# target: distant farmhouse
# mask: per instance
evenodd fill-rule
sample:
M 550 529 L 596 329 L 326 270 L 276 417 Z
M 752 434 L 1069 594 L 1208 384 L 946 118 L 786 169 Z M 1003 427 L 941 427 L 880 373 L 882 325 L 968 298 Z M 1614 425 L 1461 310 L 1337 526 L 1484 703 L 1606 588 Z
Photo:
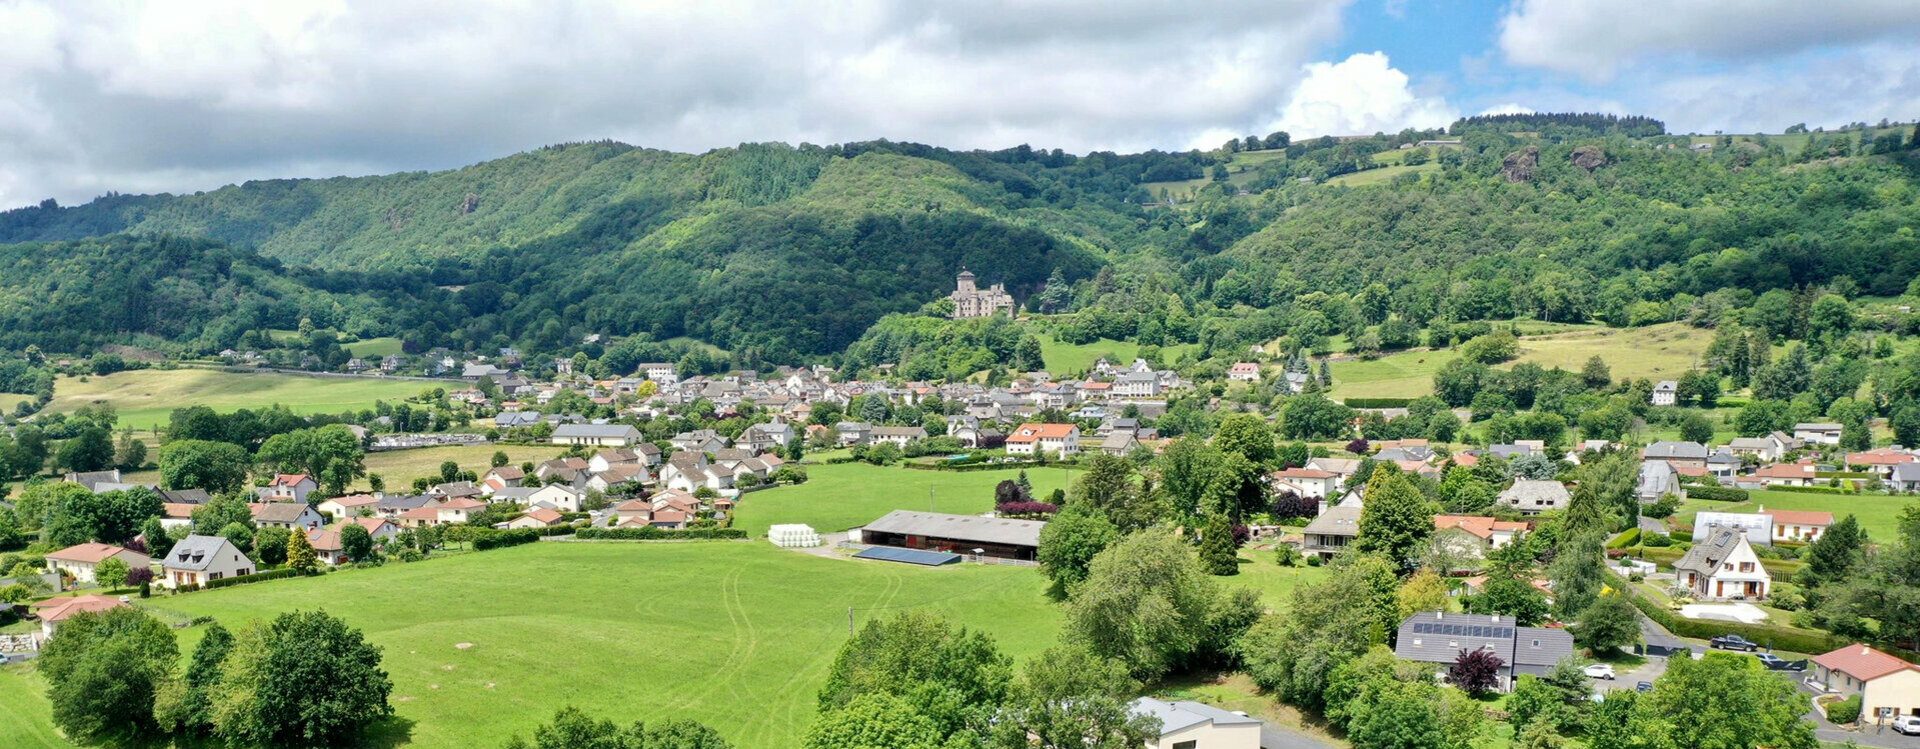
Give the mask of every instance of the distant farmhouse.
M 1014 308 L 1014 301 L 1011 295 L 1005 291 L 1004 284 L 993 284 L 983 292 L 976 287 L 976 275 L 963 268 L 957 277 L 957 288 L 949 297 L 954 303 L 953 318 L 959 319 L 987 317 L 1003 312 L 1011 315 Z

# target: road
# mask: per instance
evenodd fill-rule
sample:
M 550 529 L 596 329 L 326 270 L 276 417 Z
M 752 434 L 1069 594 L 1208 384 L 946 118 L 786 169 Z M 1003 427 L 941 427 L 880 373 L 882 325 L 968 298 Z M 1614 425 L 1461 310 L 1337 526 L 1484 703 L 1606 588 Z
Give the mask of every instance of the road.
M 1304 734 L 1298 733 L 1263 721 L 1260 733 L 1260 749 L 1333 749 L 1332 746 Z

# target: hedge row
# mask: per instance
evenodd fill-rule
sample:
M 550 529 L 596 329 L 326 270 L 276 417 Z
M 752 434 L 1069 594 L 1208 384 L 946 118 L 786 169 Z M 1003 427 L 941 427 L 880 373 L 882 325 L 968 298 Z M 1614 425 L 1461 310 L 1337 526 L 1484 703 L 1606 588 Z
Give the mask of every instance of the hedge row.
M 1750 495 L 1749 491 L 1734 488 L 1711 486 L 1696 486 L 1687 488 L 1687 498 L 1692 499 L 1732 502 L 1744 502 L 1749 501 Z
M 1637 527 L 1628 530 L 1615 539 L 1607 543 L 1606 548 L 1611 549 L 1624 549 L 1637 544 L 1641 537 L 1641 530 Z
M 1849 645 L 1851 641 L 1822 632 L 1767 625 L 1749 624 L 1727 621 L 1690 619 L 1681 617 L 1651 601 L 1616 576 L 1613 582 L 1615 587 L 1626 592 L 1630 601 L 1648 617 L 1679 637 L 1709 639 L 1726 634 L 1736 634 L 1767 648 L 1807 654 L 1820 654 Z
M 244 575 L 223 578 L 206 582 L 202 588 L 206 589 L 216 589 L 235 585 L 301 576 L 306 573 L 289 568 L 279 569 Z
M 482 551 L 520 545 L 537 541 L 542 536 L 536 529 L 512 529 L 510 530 L 497 530 L 478 534 L 472 541 L 472 548 L 476 551 Z
M 604 528 L 581 528 L 575 535 L 578 539 L 631 540 L 743 540 L 750 537 L 744 529 L 728 528 L 706 528 L 668 529 L 646 526 L 642 527 Z
M 1642 547 L 1627 549 L 1641 558 L 1667 566 L 1671 566 L 1687 553 L 1679 548 Z M 1761 565 L 1772 576 L 1783 581 L 1789 580 L 1796 575 L 1799 570 L 1805 567 L 1805 563 L 1795 560 L 1771 558 L 1760 558 Z
M 562 524 L 554 526 L 530 529 L 537 535 L 542 537 L 568 535 L 572 534 L 576 532 L 576 527 L 570 524 Z
M 1072 467 L 1074 463 L 1063 463 L 1059 461 L 1043 464 L 1036 461 L 1024 461 L 1012 463 L 1001 463 L 929 464 L 906 462 L 902 464 L 906 469 L 929 471 L 944 471 L 961 472 L 1024 469 L 1048 466 L 1055 467 Z
M 1350 408 L 1363 409 L 1405 408 L 1410 405 L 1414 398 L 1402 397 L 1356 397 L 1343 399 L 1344 404 Z
M 1769 490 L 1773 491 L 1833 495 L 1846 495 L 1857 494 L 1858 492 L 1829 487 L 1776 486 L 1770 486 Z

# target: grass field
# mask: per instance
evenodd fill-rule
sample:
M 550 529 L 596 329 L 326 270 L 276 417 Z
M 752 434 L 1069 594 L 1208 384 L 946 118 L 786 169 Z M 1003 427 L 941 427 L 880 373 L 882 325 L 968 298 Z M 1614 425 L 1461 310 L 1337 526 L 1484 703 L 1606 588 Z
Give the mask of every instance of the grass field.
M 480 445 L 476 446 L 454 446 L 375 452 L 366 454 L 365 463 L 368 473 L 381 475 L 389 492 L 408 491 L 414 477 L 432 476 L 437 484 L 441 462 L 452 460 L 482 476 L 491 468 L 491 456 L 497 451 L 506 451 L 513 466 L 527 461 L 540 462 L 557 457 L 565 449 L 557 446 Z M 159 483 L 160 477 L 157 469 L 123 473 L 124 480 L 131 483 Z M 371 491 L 368 481 L 364 477 L 349 487 L 349 491 Z M 149 456 L 157 456 L 156 447 L 149 443 Z
M 372 378 L 326 378 L 274 373 L 239 373 L 197 369 L 137 370 L 90 378 L 61 377 L 55 382 L 55 396 L 48 409 L 49 413 L 68 412 L 88 404 L 109 403 L 117 409 L 120 426 L 144 429 L 165 425 L 174 409 L 200 404 L 224 411 L 281 404 L 300 414 L 335 413 L 372 407 L 376 400 L 396 401 L 428 389 L 434 383 Z
M 395 337 L 379 337 L 348 344 L 342 346 L 352 355 L 359 358 L 368 359 L 396 355 L 403 353 L 401 340 Z
M 1440 171 L 1440 166 L 1436 163 L 1429 163 L 1413 166 L 1398 165 L 1381 167 L 1343 175 L 1326 180 L 1324 184 L 1351 187 L 1356 187 L 1386 183 L 1401 175 L 1410 174 L 1419 174 Z
M 0 393 L 0 414 L 10 414 L 21 403 L 33 401 L 33 395 L 23 394 Z
M 20 747 L 71 747 L 52 724 L 50 704 L 45 695 L 45 681 L 29 666 L 16 665 L 0 668 L 0 736 L 5 736 L 5 745 Z
M 1017 478 L 1017 471 L 982 471 L 964 472 L 915 470 L 852 463 L 806 466 L 810 481 L 796 486 L 785 486 L 749 493 L 742 498 L 733 525 L 762 538 L 771 524 L 806 523 L 822 533 L 842 531 L 865 524 L 897 509 L 928 510 L 930 490 L 933 511 L 976 515 L 993 510 L 993 488 L 1001 481 Z M 1054 489 L 1066 487 L 1066 469 L 1053 467 L 1028 470 L 1035 493 L 1042 499 Z
M 1031 568 L 979 565 L 928 568 L 824 558 L 775 548 L 763 542 L 655 544 L 549 542 L 446 559 L 210 591 L 164 600 L 166 609 L 193 616 L 212 615 L 228 627 L 295 609 L 320 607 L 345 619 L 383 649 L 398 717 L 410 724 L 412 747 L 499 746 L 512 732 L 526 733 L 568 704 L 621 723 L 675 716 L 707 722 L 740 747 L 792 747 L 813 718 L 815 694 L 847 632 L 850 607 L 857 622 L 921 607 L 993 636 L 1008 655 L 1021 660 L 1055 642 L 1059 612 L 1044 596 L 1045 579 Z M 33 736 L 48 723 L 36 679 L 0 670 L 0 736 Z M 183 652 L 201 635 L 196 627 L 182 632 Z
M 1123 366 L 1130 364 L 1139 354 L 1140 346 L 1136 342 L 1101 339 L 1085 344 L 1067 344 L 1045 334 L 1037 336 L 1041 344 L 1042 356 L 1048 371 L 1058 377 L 1073 373 L 1090 371 L 1097 360 L 1105 356 L 1110 362 Z M 1198 348 L 1192 344 L 1178 344 L 1161 348 L 1161 360 L 1170 366 L 1182 353 Z
M 1857 495 L 1836 495 L 1763 490 L 1750 492 L 1750 502 L 1732 503 L 1688 499 L 1676 515 L 1678 521 L 1690 525 L 1700 511 L 1739 512 L 1754 512 L 1764 505 L 1766 509 L 1832 512 L 1836 520 L 1853 514 L 1861 526 L 1875 542 L 1886 543 L 1897 538 L 1897 521 L 1900 511 L 1919 500 L 1913 497 L 1865 494 Z
M 1542 327 L 1543 332 L 1522 336 L 1517 362 L 1530 362 L 1544 366 L 1578 371 L 1591 356 L 1599 355 L 1608 363 L 1614 378 L 1672 379 L 1696 364 L 1711 341 L 1711 336 L 1677 322 L 1638 328 L 1613 328 L 1591 325 Z M 1417 397 L 1431 393 L 1432 375 L 1457 355 L 1454 350 L 1401 352 L 1371 360 L 1336 361 L 1332 365 L 1332 397 Z

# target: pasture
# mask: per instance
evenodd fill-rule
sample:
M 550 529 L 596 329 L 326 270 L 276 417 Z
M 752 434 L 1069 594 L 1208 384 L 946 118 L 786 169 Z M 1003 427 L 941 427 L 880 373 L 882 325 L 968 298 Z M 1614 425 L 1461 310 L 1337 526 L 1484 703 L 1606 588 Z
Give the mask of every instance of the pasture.
M 1595 354 L 1608 363 L 1615 381 L 1625 378 L 1674 379 L 1697 363 L 1712 340 L 1711 332 L 1696 330 L 1677 322 L 1636 328 L 1612 328 L 1601 326 L 1543 326 L 1537 329 L 1524 327 L 1516 361 L 1577 371 Z M 1418 350 L 1397 353 L 1370 360 L 1353 359 L 1331 363 L 1333 380 L 1332 397 L 1417 397 L 1432 393 L 1432 375 L 1458 354 L 1452 349 L 1436 351 Z
M 434 387 L 459 387 L 454 381 L 444 383 L 374 378 L 322 377 L 276 373 L 241 373 L 201 369 L 133 370 L 103 376 L 61 377 L 55 382 L 54 398 L 47 409 L 49 413 L 69 412 L 90 404 L 110 404 L 117 410 L 120 426 L 141 430 L 164 426 L 175 409 L 202 404 L 222 412 L 280 404 L 300 414 L 331 413 L 372 408 L 376 400 L 398 401 Z
M 1872 540 L 1879 543 L 1888 543 L 1897 538 L 1899 512 L 1920 499 L 1911 496 L 1870 494 L 1848 495 L 1759 490 L 1750 492 L 1750 502 L 1733 503 L 1690 499 L 1684 502 L 1674 519 L 1690 526 L 1700 511 L 1735 512 L 1756 512 L 1760 509 L 1831 512 L 1837 520 L 1852 514 Z
M 1048 371 L 1057 377 L 1090 371 L 1097 360 L 1104 357 L 1110 362 L 1123 366 L 1129 364 L 1138 356 L 1141 347 L 1136 342 L 1101 339 L 1085 344 L 1072 344 L 1061 342 L 1049 335 L 1038 334 L 1043 360 Z M 1197 349 L 1197 344 L 1176 344 L 1161 348 L 1161 360 L 1170 366 L 1182 353 Z
M 381 475 L 389 492 L 409 492 L 412 480 L 417 477 L 433 477 L 437 484 L 441 463 L 452 459 L 463 469 L 474 471 L 476 475 L 484 476 L 491 467 L 491 457 L 497 450 L 507 453 L 511 465 L 517 466 L 526 461 L 540 462 L 557 457 L 565 448 L 549 445 L 479 445 L 475 446 L 450 446 L 375 452 L 366 453 L 365 464 L 368 473 Z M 134 483 L 159 483 L 160 475 L 157 469 L 123 473 L 125 480 Z M 349 492 L 371 491 L 368 480 L 363 477 L 347 488 Z M 150 460 L 157 460 L 156 447 L 149 442 Z
M 748 493 L 741 498 L 733 525 L 760 539 L 772 524 L 805 523 L 824 533 L 842 531 L 865 524 L 897 509 L 920 510 L 977 515 L 993 510 L 993 489 L 1000 481 L 1016 479 L 1018 471 L 929 471 L 848 463 L 805 466 L 810 480 L 804 484 L 779 487 Z M 1069 470 L 1052 466 L 1027 471 L 1037 499 L 1043 499 L 1056 488 L 1066 488 Z
M 1331 186 L 1358 187 L 1370 185 L 1384 184 L 1402 175 L 1415 175 L 1440 171 L 1440 167 L 1437 163 L 1430 162 L 1411 166 L 1403 165 L 1386 166 L 1342 175 L 1328 179 L 1324 184 Z

